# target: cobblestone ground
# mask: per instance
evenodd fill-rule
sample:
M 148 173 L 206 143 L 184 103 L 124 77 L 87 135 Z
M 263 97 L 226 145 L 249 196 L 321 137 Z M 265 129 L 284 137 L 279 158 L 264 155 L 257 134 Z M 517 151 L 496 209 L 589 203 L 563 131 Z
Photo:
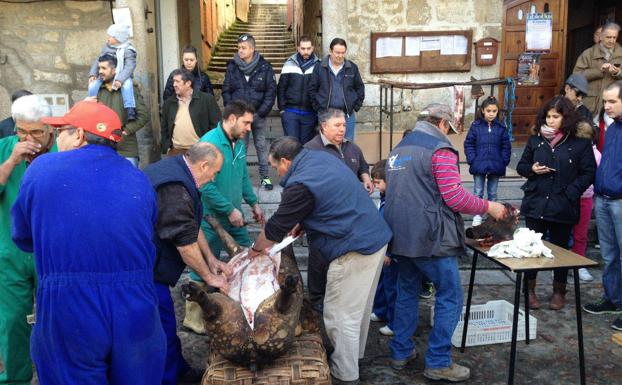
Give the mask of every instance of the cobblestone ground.
M 567 293 L 568 304 L 563 310 L 556 312 L 546 309 L 552 289 L 550 283 L 540 285 L 536 291 L 544 309 L 531 312 L 537 319 L 537 339 L 527 346 L 524 342 L 518 342 L 515 378 L 515 384 L 552 385 L 562 385 L 579 384 L 578 348 L 574 302 L 574 291 Z M 611 342 L 612 331 L 610 324 L 616 316 L 597 316 L 583 313 L 586 372 L 588 384 L 622 384 L 622 347 Z M 360 363 L 361 378 L 364 384 L 389 385 L 439 384 L 423 378 L 423 359 L 419 358 L 400 373 L 389 368 L 389 337 L 382 336 L 378 331 L 382 323 L 372 323 L 364 359 Z M 458 349 L 453 348 L 453 357 L 455 361 L 471 368 L 472 377 L 466 384 L 494 385 L 506 383 L 510 349 L 510 343 L 467 348 L 465 353 L 460 353 Z M 208 351 L 207 338 L 180 330 L 179 334 L 184 346 L 184 353 L 194 367 L 204 367 Z M 482 304 L 490 300 L 505 299 L 512 303 L 514 285 L 475 285 L 473 304 Z M 420 304 L 420 326 L 414 338 L 419 352 L 425 352 L 430 326 L 430 309 L 434 300 L 422 300 Z M 597 300 L 603 291 L 600 283 L 582 284 L 582 303 Z M 179 295 L 174 294 L 178 303 L 178 317 L 182 311 Z

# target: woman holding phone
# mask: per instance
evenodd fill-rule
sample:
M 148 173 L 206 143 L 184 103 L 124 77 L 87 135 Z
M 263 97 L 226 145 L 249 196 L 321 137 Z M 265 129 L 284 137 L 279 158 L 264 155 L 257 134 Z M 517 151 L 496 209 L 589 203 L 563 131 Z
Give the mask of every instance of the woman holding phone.
M 580 196 L 593 182 L 596 169 L 596 164 L 590 140 L 576 137 L 577 126 L 586 123 L 581 121 L 571 102 L 563 96 L 556 96 L 545 104 L 538 112 L 536 122 L 517 167 L 517 173 L 528 179 L 522 187 L 525 194 L 520 208 L 527 227 L 548 237 L 551 242 L 563 248 L 568 248 L 572 227 L 579 221 Z M 549 308 L 557 311 L 564 307 L 568 269 L 556 269 L 554 273 L 553 292 Z M 526 272 L 530 308 L 538 309 L 540 305 L 535 294 L 537 272 Z

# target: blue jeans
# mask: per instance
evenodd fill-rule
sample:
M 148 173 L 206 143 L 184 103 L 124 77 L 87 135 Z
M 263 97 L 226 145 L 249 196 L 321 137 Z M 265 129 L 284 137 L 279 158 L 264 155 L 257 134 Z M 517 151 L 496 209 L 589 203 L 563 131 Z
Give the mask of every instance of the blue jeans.
M 355 136 L 356 118 L 356 113 L 353 111 L 348 117 L 346 114 L 346 129 L 345 138 L 349 140 L 350 141 L 354 141 Z
M 595 211 L 597 223 L 598 237 L 601 249 L 601 254 L 605 262 L 602 278 L 604 290 L 604 298 L 622 308 L 622 260 L 621 256 L 622 248 L 622 214 L 622 199 L 614 200 L 608 199 L 596 194 L 595 205 Z
M 302 145 L 311 140 L 316 134 L 317 116 L 314 112 L 306 115 L 298 114 L 297 113 L 285 110 L 281 116 L 282 124 L 285 136 L 290 136 L 296 138 Z
M 265 136 L 265 131 L 266 119 L 262 118 L 255 114 L 254 117 L 251 130 L 258 159 L 260 177 L 267 177 L 269 169 L 268 164 L 268 149 Z M 250 133 L 242 139 L 245 141 L 247 150 L 249 145 L 249 139 Z
M 124 82 L 122 83 L 121 92 L 124 108 L 136 108 L 134 93 L 133 82 L 133 78 L 129 78 Z M 102 83 L 101 79 L 96 78 L 93 82 L 89 84 L 88 89 L 88 96 L 92 97 L 96 97 L 101 87 Z
M 387 266 L 383 266 L 380 279 L 376 290 L 373 308 L 373 313 L 380 318 L 386 321 L 389 328 L 393 329 L 393 323 L 395 303 L 397 295 L 398 263 L 392 259 L 391 263 Z
M 484 190 L 486 179 L 488 180 L 487 185 L 487 199 L 490 201 L 497 201 L 497 191 L 499 176 L 495 175 L 487 175 L 477 174 L 472 177 L 474 177 L 474 194 L 478 196 L 479 198 L 483 198 Z
M 393 330 L 395 334 L 389 345 L 393 359 L 402 360 L 411 356 L 415 347 L 412 337 L 416 331 L 419 318 L 419 295 L 421 288 L 422 275 L 425 274 L 434 284 L 436 289 L 434 319 L 434 325 L 430 333 L 428 341 L 428 349 L 425 355 L 425 368 L 443 368 L 451 365 L 451 339 L 461 314 L 463 303 L 463 294 L 460 280 L 457 257 L 432 257 L 410 258 L 397 256 L 399 270 L 397 296 L 394 313 Z
M 190 367 L 183 357 L 181 347 L 181 342 L 177 334 L 177 329 L 174 306 L 169 287 L 166 285 L 155 282 L 155 287 L 159 302 L 159 309 L 161 322 L 166 336 L 166 360 L 161 385 L 176 385 L 178 377 L 188 371 Z

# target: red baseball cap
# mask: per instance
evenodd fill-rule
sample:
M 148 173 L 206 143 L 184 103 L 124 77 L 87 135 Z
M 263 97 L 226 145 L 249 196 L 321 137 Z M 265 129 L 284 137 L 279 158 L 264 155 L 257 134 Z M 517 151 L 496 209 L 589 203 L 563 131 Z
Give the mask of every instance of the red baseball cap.
M 116 112 L 105 105 L 101 103 L 93 101 L 80 101 L 73 106 L 63 117 L 47 117 L 40 119 L 43 123 L 57 127 L 69 125 L 80 128 L 93 134 L 118 143 L 122 138 L 119 132 L 115 133 L 116 130 L 121 130 L 122 124 Z

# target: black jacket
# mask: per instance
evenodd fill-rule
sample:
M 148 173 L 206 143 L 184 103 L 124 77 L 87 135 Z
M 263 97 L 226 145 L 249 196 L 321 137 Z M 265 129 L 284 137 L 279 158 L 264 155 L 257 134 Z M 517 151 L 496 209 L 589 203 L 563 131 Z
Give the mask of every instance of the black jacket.
M 273 69 L 270 63 L 265 60 L 263 56 L 259 55 L 259 62 L 247 81 L 244 74 L 232 59 L 228 62 L 222 89 L 222 94 L 223 100 L 225 107 L 230 101 L 237 100 L 241 100 L 251 104 L 255 107 L 257 115 L 262 118 L 267 116 L 275 102 L 277 86 Z
M 341 149 L 332 144 L 324 145 L 321 134 L 317 134 L 314 138 L 305 144 L 304 148 L 323 151 L 327 152 L 342 160 L 347 167 L 353 171 L 356 176 L 360 179 L 362 174 L 369 174 L 369 166 L 364 157 L 362 150 L 354 142 L 348 141 L 344 141 L 341 145 Z
M 297 53 L 286 60 L 281 71 L 277 89 L 277 102 L 278 108 L 281 112 L 286 108 L 293 108 L 305 111 L 312 111 L 313 109 L 308 91 L 312 76 L 314 67 L 318 65 L 319 60 L 314 56 L 315 60 L 315 64 L 303 72 L 297 60 Z
M 521 207 L 521 214 L 527 217 L 559 223 L 573 224 L 579 221 L 580 196 L 594 181 L 596 166 L 591 140 L 567 136 L 558 143 L 553 151 L 547 141 L 540 135 L 533 135 L 529 138 L 521 159 L 516 168 L 518 173 L 528 179 L 522 187 L 524 194 Z M 535 162 L 557 170 L 546 174 L 538 175 L 532 171 L 532 167 Z
M 216 127 L 221 118 L 221 112 L 215 100 L 214 96 L 201 92 L 194 92 L 189 106 L 189 110 L 192 122 L 196 133 L 199 138 L 212 129 Z M 178 98 L 174 95 L 166 100 L 162 106 L 161 129 L 161 149 L 162 153 L 166 153 L 171 146 L 174 127 L 179 104 Z
M 195 68 L 196 69 L 191 72 L 194 77 L 193 84 L 193 88 L 194 92 L 201 91 L 209 94 L 214 95 L 213 87 L 208 76 L 205 72 L 199 71 Z M 175 96 L 175 91 L 173 85 L 173 78 L 172 73 L 168 77 L 163 95 L 163 101 L 165 101 L 171 96 Z
M 318 112 L 325 110 L 330 107 L 330 98 L 333 84 L 330 72 L 328 55 L 319 65 L 315 65 L 309 90 L 309 97 L 315 111 Z M 349 116 L 354 111 L 358 111 L 361 107 L 365 97 L 365 92 L 364 85 L 357 66 L 349 60 L 345 60 L 343 70 L 345 73 L 343 87 L 343 93 L 345 97 L 346 112 Z

